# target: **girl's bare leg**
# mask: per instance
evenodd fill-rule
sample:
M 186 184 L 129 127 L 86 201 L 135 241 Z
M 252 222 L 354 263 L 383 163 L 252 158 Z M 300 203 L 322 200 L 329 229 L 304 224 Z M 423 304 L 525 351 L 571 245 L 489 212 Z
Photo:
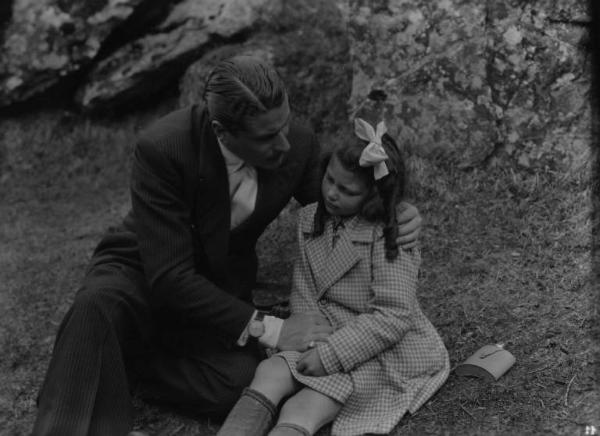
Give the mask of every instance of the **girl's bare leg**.
M 257 367 L 254 378 L 249 387 L 249 388 L 261 393 L 270 400 L 273 404 L 277 405 L 285 397 L 290 395 L 298 390 L 300 386 L 291 375 L 289 368 L 286 362 L 282 357 L 274 356 L 262 361 Z
M 285 402 L 280 413 L 277 425 L 283 424 L 291 424 L 302 428 L 312 435 L 320 428 L 334 419 L 337 415 L 342 406 L 342 404 L 327 396 L 309 388 L 304 388 Z M 276 425 L 270 435 L 277 435 L 279 431 Z M 281 434 L 287 434 L 288 428 L 281 427 Z

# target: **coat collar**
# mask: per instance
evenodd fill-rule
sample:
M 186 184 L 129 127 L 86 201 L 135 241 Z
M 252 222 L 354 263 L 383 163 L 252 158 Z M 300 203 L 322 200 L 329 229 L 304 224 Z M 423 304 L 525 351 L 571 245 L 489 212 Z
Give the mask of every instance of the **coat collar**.
M 302 220 L 301 228 L 305 236 L 305 251 L 314 276 L 318 299 L 333 285 L 339 280 L 362 259 L 355 244 L 371 243 L 375 236 L 373 225 L 356 216 L 345 220 L 342 229 L 338 229 L 338 238 L 334 246 L 333 241 L 334 233 L 332 220 L 327 220 L 323 235 L 316 237 L 310 236 L 314 230 L 313 214 L 309 214 L 309 219 Z
M 374 237 L 374 232 L 373 225 L 355 214 L 354 216 L 344 219 L 343 224 L 343 229 L 342 233 L 346 234 L 350 241 L 355 242 L 372 242 Z M 307 219 L 303 219 L 300 224 L 303 233 L 310 235 L 314 232 L 314 212 Z M 332 221 L 329 217 L 326 223 L 326 230 L 332 232 L 333 228 Z M 314 210 L 316 213 L 317 204 L 314 204 Z

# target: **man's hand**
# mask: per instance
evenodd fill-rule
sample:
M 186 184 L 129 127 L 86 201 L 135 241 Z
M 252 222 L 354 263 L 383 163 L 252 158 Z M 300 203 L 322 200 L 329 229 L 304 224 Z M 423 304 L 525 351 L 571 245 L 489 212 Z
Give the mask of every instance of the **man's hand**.
M 309 344 L 324 340 L 334 331 L 328 320 L 318 312 L 311 312 L 309 313 L 303 313 L 293 314 L 284 321 L 277 345 L 277 349 L 284 350 L 304 351 L 309 348 Z
M 312 348 L 302 354 L 299 359 L 296 366 L 297 371 L 301 374 L 308 376 L 322 376 L 326 375 L 326 373 L 322 363 L 318 352 L 316 348 Z
M 399 246 L 405 250 L 413 248 L 417 245 L 418 239 L 422 224 L 422 219 L 416 207 L 406 202 L 402 202 L 397 206 L 398 236 L 396 241 Z

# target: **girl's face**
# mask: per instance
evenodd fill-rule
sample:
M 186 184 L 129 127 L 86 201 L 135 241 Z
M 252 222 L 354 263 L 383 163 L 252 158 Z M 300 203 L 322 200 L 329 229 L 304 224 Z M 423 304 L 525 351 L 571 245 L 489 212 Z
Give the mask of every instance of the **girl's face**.
M 359 212 L 370 193 L 370 189 L 362 178 L 358 175 L 345 169 L 339 161 L 337 157 L 333 155 L 330 160 L 326 169 L 322 182 L 321 191 L 323 198 L 325 207 L 328 213 L 335 216 L 346 216 L 353 215 Z

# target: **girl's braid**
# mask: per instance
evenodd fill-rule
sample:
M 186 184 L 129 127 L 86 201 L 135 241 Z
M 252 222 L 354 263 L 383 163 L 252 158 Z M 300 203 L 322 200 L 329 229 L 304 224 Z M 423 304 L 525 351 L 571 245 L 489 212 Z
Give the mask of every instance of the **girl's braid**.
M 389 168 L 390 174 L 382 179 L 376 181 L 376 186 L 379 192 L 382 202 L 384 213 L 384 245 L 386 253 L 386 259 L 392 261 L 397 258 L 399 251 L 396 240 L 398 236 L 398 225 L 396 213 L 396 207 L 404 195 L 405 173 L 404 162 L 398 148 L 393 140 L 389 135 L 385 134 L 382 138 L 382 144 L 388 155 Z

